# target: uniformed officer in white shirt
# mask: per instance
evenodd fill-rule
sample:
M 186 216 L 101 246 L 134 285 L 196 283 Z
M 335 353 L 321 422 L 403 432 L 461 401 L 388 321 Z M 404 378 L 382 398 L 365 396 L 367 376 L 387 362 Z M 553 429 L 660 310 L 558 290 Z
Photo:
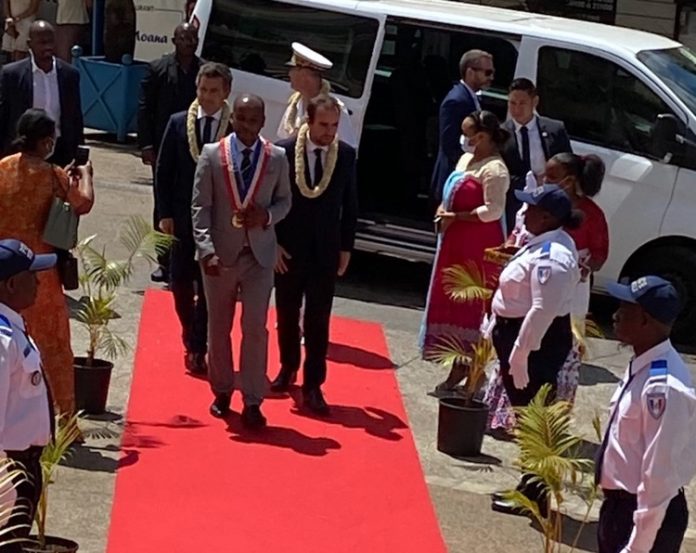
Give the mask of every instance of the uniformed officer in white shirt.
M 17 240 L 0 240 L 0 454 L 20 464 L 28 477 L 16 486 L 17 499 L 12 516 L 6 527 L 24 525 L 3 538 L 25 538 L 29 533 L 40 494 L 42 481 L 40 459 L 44 446 L 49 443 L 53 429 L 53 410 L 50 392 L 46 383 L 39 352 L 34 341 L 30 337 L 20 313 L 35 303 L 38 283 L 35 272 L 52 268 L 56 262 L 56 254 L 35 255 L 25 244 Z M 1 553 L 18 553 L 24 550 L 19 542 L 0 547 Z
M 622 302 L 614 317 L 614 328 L 617 339 L 633 348 L 634 355 L 611 401 L 609 422 L 597 456 L 595 478 L 605 492 L 598 527 L 599 553 L 678 553 L 687 527 L 688 511 L 683 489 L 696 473 L 696 395 L 689 370 L 669 340 L 671 328 L 681 309 L 681 302 L 674 285 L 657 276 L 644 276 L 627 285 L 610 284 L 607 291 Z
M 278 139 L 289 138 L 297 134 L 300 127 L 306 120 L 306 109 L 310 100 L 322 93 L 330 94 L 330 84 L 322 78 L 322 73 L 332 68 L 334 64 L 326 57 L 295 41 L 292 45 L 293 55 L 287 64 L 290 68 L 289 73 L 291 87 L 295 92 L 290 96 L 286 110 L 281 120 L 277 133 Z M 357 149 L 358 143 L 356 135 L 352 125 L 348 111 L 341 102 L 341 115 L 339 120 L 338 137 L 345 142 Z
M 528 192 L 515 191 L 516 198 L 528 205 L 525 215 L 525 226 L 534 237 L 510 260 L 500 275 L 498 288 L 492 300 L 493 324 L 492 339 L 498 358 L 506 392 L 513 406 L 526 406 L 546 383 L 555 388 L 558 374 L 572 346 L 572 334 L 570 314 L 573 296 L 580 277 L 577 254 L 573 239 L 562 228 L 578 226 L 583 216 L 573 209 L 569 196 L 557 185 L 547 184 Z M 517 489 L 537 501 L 543 511 L 547 504 L 539 486 L 530 486 L 526 477 Z M 493 510 L 511 514 L 523 514 L 511 501 L 505 500 L 501 494 L 493 494 Z

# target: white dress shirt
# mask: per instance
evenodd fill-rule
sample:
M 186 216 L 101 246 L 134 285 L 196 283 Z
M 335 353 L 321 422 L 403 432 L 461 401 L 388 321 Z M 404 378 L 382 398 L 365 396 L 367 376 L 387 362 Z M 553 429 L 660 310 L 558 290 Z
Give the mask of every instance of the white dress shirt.
M 27 338 L 24 322 L 21 316 L 4 304 L 0 303 L 0 451 L 23 451 L 32 446 L 45 446 L 50 440 L 51 428 L 47 389 L 43 377 L 40 354 L 33 340 Z
M 530 149 L 530 168 L 535 176 L 542 176 L 545 172 L 546 158 L 539 130 L 538 120 L 536 115 L 528 124 L 522 125 L 513 119 L 515 130 L 516 140 L 520 157 L 524 162 L 522 139 L 521 128 L 526 125 L 528 132 L 529 143 Z
M 341 106 L 341 113 L 338 128 L 338 138 L 355 148 L 358 148 L 358 140 L 352 125 L 348 111 L 343 104 Z M 285 111 L 281 120 L 277 132 L 278 139 L 290 138 L 295 133 L 288 133 L 285 128 L 287 119 L 289 116 L 290 106 L 288 106 Z M 297 106 L 297 115 L 293 127 L 297 129 L 305 122 L 306 116 L 306 110 L 303 99 L 300 99 Z
M 630 540 L 625 550 L 631 553 L 649 553 L 662 522 L 668 505 L 682 487 L 686 486 L 696 473 L 696 436 L 693 431 L 696 420 L 696 395 L 689 370 L 668 339 L 632 360 L 611 401 L 610 414 L 617 410 L 613 422 L 608 430 L 607 443 L 603 458 L 600 486 L 605 489 L 622 490 L 637 495 L 637 508 L 634 514 L 634 526 Z M 658 360 L 665 361 L 668 369 L 652 374 L 651 363 Z M 625 392 L 620 394 L 631 374 L 634 374 Z
M 215 114 L 210 115 L 214 120 L 211 126 L 211 141 L 215 141 L 219 127 L 222 114 L 222 110 L 220 108 Z M 205 122 L 206 122 L 205 118 L 209 115 L 199 105 L 197 118 L 199 129 L 199 135 L 202 139 L 204 134 Z
M 313 143 L 308 135 L 306 142 L 306 149 L 305 151 L 307 159 L 309 173 L 311 182 L 307 183 L 311 186 L 315 184 L 315 171 L 316 155 L 315 150 L 320 148 L 320 154 L 322 166 L 322 169 L 325 169 L 328 150 L 328 146 L 319 146 Z
M 532 238 L 509 262 L 500 275 L 498 288 L 492 300 L 492 311 L 497 317 L 524 319 L 511 356 L 523 358 L 531 352 L 536 351 L 541 347 L 541 341 L 555 318 L 569 314 L 571 310 L 573 297 L 580 274 L 577 261 L 577 252 L 572 237 L 560 228 Z
M 55 56 L 51 70 L 47 73 L 37 66 L 32 55 L 31 57 L 33 85 L 33 108 L 43 109 L 56 124 L 56 137 L 61 136 L 60 122 L 61 118 L 60 97 L 60 92 L 58 83 L 56 61 Z

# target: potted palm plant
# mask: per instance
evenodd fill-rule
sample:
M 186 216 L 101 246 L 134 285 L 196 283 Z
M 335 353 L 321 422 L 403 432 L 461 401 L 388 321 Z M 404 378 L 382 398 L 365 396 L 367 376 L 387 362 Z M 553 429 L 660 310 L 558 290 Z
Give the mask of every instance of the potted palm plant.
M 551 387 L 546 383 L 527 406 L 516 408 L 517 420 L 514 437 L 520 452 L 516 463 L 522 472 L 531 476 L 531 481 L 539 483 L 553 507 L 542 513 L 537 502 L 531 500 L 519 491 L 510 492 L 507 496 L 520 508 L 532 516 L 541 528 L 543 536 L 542 545 L 544 553 L 559 553 L 563 550 L 561 542 L 563 518 L 563 507 L 569 492 L 573 491 L 582 497 L 586 505 L 586 512 L 572 543 L 566 550 L 572 553 L 576 548 L 583 528 L 587 522 L 593 505 L 597 497 L 597 489 L 592 482 L 594 471 L 594 461 L 579 456 L 583 438 L 571 432 L 571 403 L 564 401 L 549 402 Z M 593 423 L 597 437 L 601 441 L 599 420 L 596 416 Z
M 115 307 L 119 289 L 128 282 L 133 274 L 136 260 L 141 257 L 154 262 L 157 255 L 170 247 L 174 238 L 156 231 L 141 217 L 131 217 L 124 224 L 119 234 L 120 243 L 126 251 L 126 260 L 114 261 L 109 259 L 104 248 L 99 249 L 94 245 L 95 235 L 88 237 L 78 245 L 77 252 L 81 267 L 80 283 L 83 295 L 76 317 L 77 321 L 85 327 L 89 337 L 86 355 L 74 358 L 76 408 L 90 414 L 102 414 L 105 409 L 113 366 L 113 361 L 129 350 L 129 344 L 110 327 L 110 323 L 118 317 Z
M 429 359 L 449 368 L 456 364 L 468 366 L 466 379 L 458 397 L 447 397 L 439 400 L 438 430 L 437 446 L 439 451 L 450 455 L 462 457 L 475 456 L 480 454 L 488 416 L 488 406 L 476 397 L 486 380 L 486 369 L 495 360 L 495 351 L 489 338 L 482 334 L 476 343 L 470 344 L 455 336 L 444 337 L 436 343 L 428 354 Z M 456 265 L 444 269 L 443 280 L 445 291 L 454 302 L 470 302 L 475 301 L 481 304 L 481 319 L 484 324 L 486 306 L 493 293 L 492 287 L 487 284 L 485 276 L 475 263 L 469 262 L 463 265 Z
M 44 449 L 41 457 L 42 481 L 41 492 L 35 518 L 37 529 L 37 534 L 29 538 L 34 543 L 24 546 L 25 553 L 76 553 L 79 547 L 78 543 L 68 539 L 46 535 L 46 527 L 48 504 L 48 495 L 49 487 L 54 481 L 55 471 L 58 465 L 67 455 L 71 446 L 82 435 L 78 425 L 78 413 L 70 416 L 59 414 L 56 418 L 56 429 L 54 437 Z

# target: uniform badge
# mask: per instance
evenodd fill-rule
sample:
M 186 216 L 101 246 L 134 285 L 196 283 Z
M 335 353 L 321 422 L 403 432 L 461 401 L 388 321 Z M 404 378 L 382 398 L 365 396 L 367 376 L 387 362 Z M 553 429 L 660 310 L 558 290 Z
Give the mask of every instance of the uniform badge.
M 631 292 L 634 294 L 638 293 L 648 285 L 647 279 L 644 277 L 642 277 L 638 279 L 631 283 Z
M 647 404 L 648 410 L 654 419 L 659 419 L 663 414 L 666 408 L 666 395 L 662 392 L 652 392 L 647 394 Z
M 42 375 L 40 371 L 34 371 L 31 376 L 31 381 L 32 385 L 37 386 L 41 385 L 42 379 Z
M 549 280 L 552 271 L 551 267 L 547 266 L 541 266 L 543 267 L 538 267 L 537 272 L 538 280 L 540 284 L 545 284 Z

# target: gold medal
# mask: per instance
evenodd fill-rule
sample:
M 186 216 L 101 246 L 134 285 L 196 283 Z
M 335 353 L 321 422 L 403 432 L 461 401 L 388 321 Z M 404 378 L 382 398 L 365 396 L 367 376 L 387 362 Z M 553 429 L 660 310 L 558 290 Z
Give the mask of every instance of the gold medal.
M 242 228 L 243 226 L 243 220 L 239 213 L 235 213 L 232 217 L 231 222 L 232 226 L 236 228 Z

